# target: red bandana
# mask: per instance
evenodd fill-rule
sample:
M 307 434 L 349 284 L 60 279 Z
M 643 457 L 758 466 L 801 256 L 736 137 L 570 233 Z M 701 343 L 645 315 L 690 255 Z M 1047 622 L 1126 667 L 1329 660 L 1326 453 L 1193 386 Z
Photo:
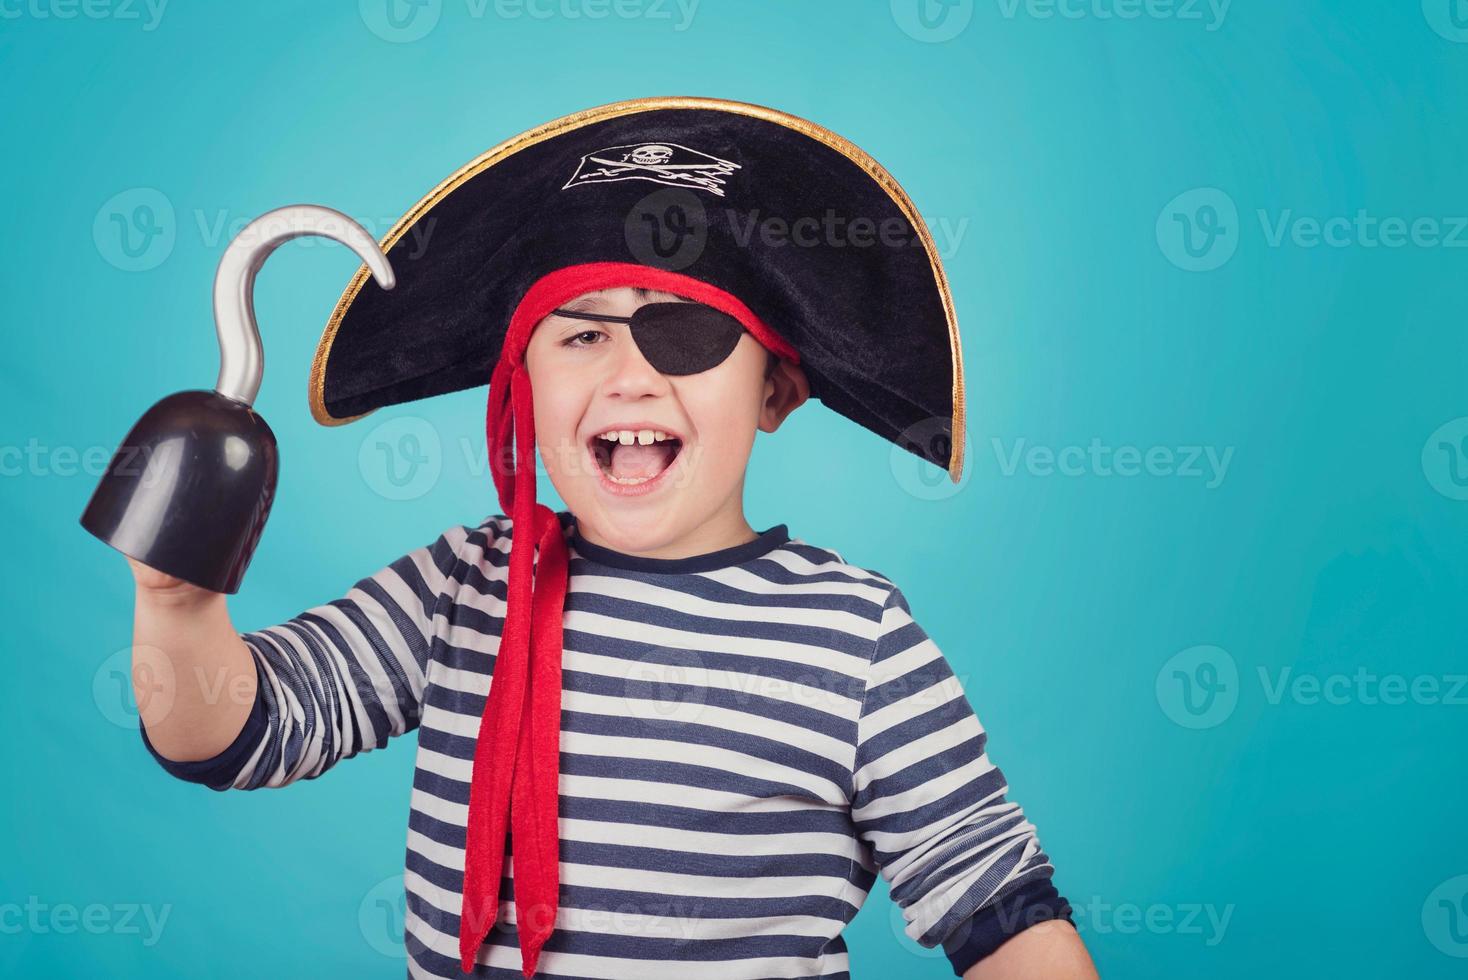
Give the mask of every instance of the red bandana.
M 490 383 L 486 424 L 489 459 L 503 513 L 513 520 L 506 616 L 475 748 L 467 820 L 460 945 L 462 971 L 473 972 L 477 952 L 497 918 L 507 820 L 513 845 L 516 922 L 525 977 L 533 977 L 540 952 L 554 929 L 559 897 L 558 797 L 563 603 L 567 584 L 568 549 L 556 513 L 535 500 L 535 446 L 532 392 L 523 357 L 532 329 L 562 303 L 586 292 L 628 286 L 662 290 L 711 306 L 735 317 L 762 345 L 796 364 L 800 355 L 735 297 L 717 287 L 680 274 L 631 263 L 600 262 L 567 267 L 542 277 L 527 291 L 514 312 Z

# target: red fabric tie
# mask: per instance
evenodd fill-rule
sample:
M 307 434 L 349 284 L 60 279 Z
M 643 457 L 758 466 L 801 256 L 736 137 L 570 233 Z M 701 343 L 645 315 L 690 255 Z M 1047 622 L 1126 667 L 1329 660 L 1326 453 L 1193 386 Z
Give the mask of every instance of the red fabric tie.
M 524 976 L 533 977 L 539 952 L 554 928 L 559 888 L 558 797 L 563 603 L 567 579 L 568 552 L 556 513 L 535 501 L 534 429 L 529 381 L 523 367 L 516 365 L 505 386 L 500 367 L 492 384 L 488 424 L 491 453 L 507 448 L 507 428 L 513 423 L 516 460 L 512 484 L 492 454 L 491 463 L 505 508 L 513 517 L 507 610 L 489 696 L 476 743 L 466 833 L 464 889 L 460 931 L 461 967 L 472 973 L 477 951 L 497 918 L 507 818 L 513 847 L 515 908 Z M 532 593 L 532 548 L 539 549 Z

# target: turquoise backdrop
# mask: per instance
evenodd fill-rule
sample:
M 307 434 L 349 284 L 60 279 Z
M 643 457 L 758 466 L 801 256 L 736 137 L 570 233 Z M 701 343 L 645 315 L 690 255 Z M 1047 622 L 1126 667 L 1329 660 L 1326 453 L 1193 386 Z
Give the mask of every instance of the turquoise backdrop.
M 901 0 L 859 3 L 638 0 L 254 0 L 0 0 L 0 166 L 8 231 L 0 265 L 0 445 L 7 667 L 0 694 L 7 744 L 0 757 L 0 974 L 11 976 L 402 976 L 398 888 L 414 748 L 411 736 L 284 791 L 214 793 L 170 778 L 145 754 L 125 678 L 134 590 L 126 563 L 77 524 L 107 457 L 145 408 L 169 391 L 212 386 L 218 364 L 209 289 L 223 247 L 247 220 L 284 203 L 323 203 L 351 213 L 378 235 L 442 177 L 498 141 L 558 115 L 618 99 L 674 93 L 768 104 L 827 125 L 869 151 L 901 181 L 934 232 L 953 283 L 968 375 L 969 471 L 959 487 L 814 402 L 755 445 L 746 514 L 892 577 L 962 679 L 1018 800 L 1035 823 L 1104 977 L 1460 977 L 1468 973 L 1468 835 L 1463 834 L 1468 733 L 1468 293 L 1468 1 L 1452 0 Z M 498 510 L 483 457 L 483 389 L 384 411 L 351 427 L 318 427 L 306 411 L 306 375 L 323 323 L 357 261 L 340 245 L 300 240 L 273 257 L 256 291 L 269 368 L 257 406 L 278 435 L 283 461 L 278 500 L 231 616 L 242 630 L 279 623 L 457 524 Z M 950 976 L 946 959 L 909 941 L 881 882 L 847 933 L 856 978 Z M 407 489 L 372 447 L 404 429 L 436 436 Z

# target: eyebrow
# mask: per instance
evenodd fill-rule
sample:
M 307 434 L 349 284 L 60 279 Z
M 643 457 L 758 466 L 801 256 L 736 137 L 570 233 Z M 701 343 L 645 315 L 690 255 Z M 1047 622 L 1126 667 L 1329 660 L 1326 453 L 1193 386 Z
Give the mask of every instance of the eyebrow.
M 604 306 L 605 302 L 601 297 L 592 295 L 584 295 L 564 304 L 560 304 L 557 308 L 573 312 L 593 312 Z
M 604 296 L 599 294 L 583 294 L 575 299 L 559 305 L 556 309 L 563 309 L 569 312 L 587 313 L 594 312 L 604 312 L 607 304 Z M 647 300 L 655 290 L 633 287 L 640 299 Z M 658 301 L 671 301 L 696 302 L 685 297 L 674 294 L 666 294 L 674 298 L 670 300 L 660 297 Z

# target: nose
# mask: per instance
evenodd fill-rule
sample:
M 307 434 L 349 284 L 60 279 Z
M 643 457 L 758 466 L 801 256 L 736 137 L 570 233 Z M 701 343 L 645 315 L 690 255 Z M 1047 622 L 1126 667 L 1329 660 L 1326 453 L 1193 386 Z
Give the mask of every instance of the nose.
M 634 398 L 666 394 L 671 389 L 668 379 L 651 365 L 641 353 L 625 326 L 616 337 L 614 356 L 607 361 L 608 371 L 602 385 L 602 394 L 609 397 Z

